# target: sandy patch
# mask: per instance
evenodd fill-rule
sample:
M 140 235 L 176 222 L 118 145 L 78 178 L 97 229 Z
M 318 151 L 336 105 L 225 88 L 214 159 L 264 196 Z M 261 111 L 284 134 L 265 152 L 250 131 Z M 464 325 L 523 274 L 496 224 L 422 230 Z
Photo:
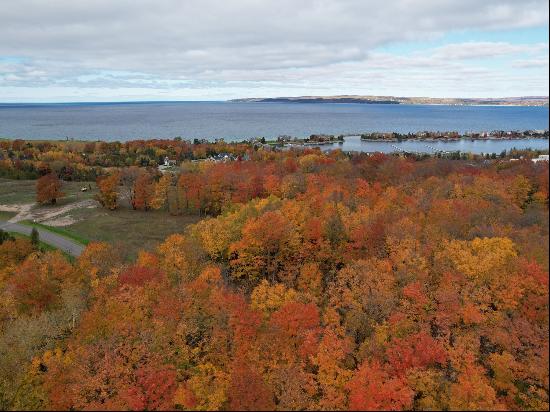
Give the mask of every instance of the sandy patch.
M 98 207 L 99 203 L 91 199 L 81 201 L 69 204 L 60 207 L 58 206 L 43 206 L 39 207 L 33 203 L 29 204 L 9 205 L 0 205 L 0 211 L 17 212 L 16 216 L 12 217 L 9 221 L 13 223 L 24 220 L 29 220 L 37 222 L 43 222 L 46 224 L 53 226 L 65 226 L 76 222 L 71 216 L 61 217 L 61 215 L 65 214 L 75 209 L 88 208 L 94 208 Z
M 64 216 L 52 219 L 44 220 L 41 223 L 45 224 L 49 226 L 58 227 L 68 226 L 77 222 L 78 220 L 75 219 L 69 215 L 65 215 L 67 216 Z
M 9 212 L 19 212 L 20 206 L 18 205 L 0 205 L 0 211 Z
M 8 221 L 10 222 L 16 222 L 24 219 L 19 219 L 17 218 L 21 215 L 27 215 L 35 205 L 34 203 L 31 203 L 27 204 L 4 205 L 0 205 L 0 211 L 13 212 L 17 213 L 17 215 L 13 217 Z

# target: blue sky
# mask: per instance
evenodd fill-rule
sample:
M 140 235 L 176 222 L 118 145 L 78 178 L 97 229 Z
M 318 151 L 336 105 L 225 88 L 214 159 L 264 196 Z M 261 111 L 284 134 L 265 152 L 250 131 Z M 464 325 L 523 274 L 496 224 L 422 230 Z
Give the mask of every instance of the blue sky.
M 373 0 L 276 0 L 234 0 L 230 2 L 213 0 L 131 0 L 80 2 L 65 0 L 8 0 L 3 2 L 0 16 L 0 102 L 126 101 L 141 100 L 223 100 L 232 98 L 348 94 L 445 97 L 488 97 L 548 95 L 548 0 L 486 1 L 404 0 L 385 1 Z
M 536 27 L 515 29 L 509 30 L 490 30 L 472 29 L 447 32 L 437 36 L 429 40 L 425 40 L 405 42 L 397 42 L 378 48 L 382 51 L 397 54 L 408 53 L 416 51 L 427 50 L 449 44 L 458 44 L 470 42 L 489 42 L 498 43 L 502 42 L 517 45 L 544 43 L 548 43 L 549 30 L 547 25 L 543 25 Z

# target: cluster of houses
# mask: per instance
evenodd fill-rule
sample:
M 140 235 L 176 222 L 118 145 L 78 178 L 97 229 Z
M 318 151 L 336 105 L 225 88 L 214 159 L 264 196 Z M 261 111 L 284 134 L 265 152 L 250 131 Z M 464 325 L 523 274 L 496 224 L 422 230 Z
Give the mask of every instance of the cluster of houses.
M 545 162 L 549 162 L 549 155 L 547 154 L 542 154 L 537 157 L 538 158 L 533 158 L 530 160 L 534 163 Z M 522 155 L 518 160 L 518 158 L 514 158 L 508 159 L 512 162 L 513 162 L 525 159 L 524 158 Z
M 219 154 L 209 156 L 209 157 L 202 159 L 195 159 L 190 161 L 194 163 L 203 162 L 229 162 L 239 160 L 249 160 L 249 154 L 240 157 L 235 155 L 231 153 L 217 153 Z M 170 171 L 175 171 L 177 165 L 177 161 L 173 159 L 170 159 L 166 156 L 163 164 L 158 166 L 158 170 L 163 173 Z
M 477 133 L 469 132 L 464 134 L 464 137 L 474 139 L 511 139 L 534 138 L 549 138 L 549 130 L 535 130 L 515 131 L 511 131 L 495 130 L 490 132 L 481 132 Z
M 436 140 L 440 139 L 445 140 L 459 139 L 463 138 L 472 139 L 511 139 L 534 138 L 549 138 L 549 130 L 504 131 L 496 130 L 495 131 L 469 132 L 462 134 L 456 131 L 425 131 L 413 133 L 379 132 L 365 133 L 360 135 L 362 140 L 376 140 L 397 141 L 410 139 L 429 140 Z
M 433 139 L 460 139 L 461 137 L 459 133 L 454 131 L 438 132 L 422 131 L 424 132 L 408 133 L 386 132 L 380 132 L 364 133 L 360 135 L 362 140 L 374 140 L 397 141 L 411 139 L 420 139 L 424 140 Z
M 227 162 L 234 161 L 238 160 L 238 157 L 233 154 L 229 153 L 218 153 L 218 154 L 210 156 L 206 159 L 205 158 L 206 161 L 215 162 Z

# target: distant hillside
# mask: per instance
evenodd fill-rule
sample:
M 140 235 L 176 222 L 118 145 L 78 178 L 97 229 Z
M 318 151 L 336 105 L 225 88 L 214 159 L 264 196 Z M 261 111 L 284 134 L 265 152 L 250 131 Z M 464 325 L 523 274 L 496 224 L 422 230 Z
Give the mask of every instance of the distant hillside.
M 264 98 L 243 98 L 230 100 L 230 102 L 275 102 L 298 103 L 351 103 L 374 104 L 435 104 L 458 105 L 510 105 L 533 106 L 548 106 L 549 102 L 548 96 L 534 96 L 514 97 L 492 98 L 445 98 L 411 97 L 379 96 L 345 95 L 338 95 L 336 96 L 310 96 L 288 97 Z

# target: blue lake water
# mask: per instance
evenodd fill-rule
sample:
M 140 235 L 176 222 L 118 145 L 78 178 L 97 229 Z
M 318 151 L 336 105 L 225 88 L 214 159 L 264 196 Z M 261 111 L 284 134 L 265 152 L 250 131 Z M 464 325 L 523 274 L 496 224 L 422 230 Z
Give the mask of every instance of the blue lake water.
M 0 104 L 0 137 L 32 139 L 59 139 L 72 138 L 80 140 L 126 140 L 142 138 L 172 138 L 178 136 L 185 138 L 224 138 L 229 141 L 261 136 L 272 138 L 282 135 L 305 137 L 315 133 L 335 134 L 358 134 L 371 131 L 390 131 L 403 132 L 455 130 L 461 132 L 474 131 L 548 129 L 548 107 L 459 106 L 425 105 L 267 103 L 193 102 L 141 102 L 135 103 L 20 104 Z M 548 147 L 547 141 L 536 142 L 525 141 L 436 143 L 445 145 L 451 150 L 500 152 L 503 148 L 522 147 L 523 143 L 529 143 L 529 147 Z M 366 147 L 364 142 L 348 138 L 344 150 L 361 150 Z M 384 151 L 388 143 L 371 143 Z M 406 142 L 399 145 L 421 143 L 417 142 Z

